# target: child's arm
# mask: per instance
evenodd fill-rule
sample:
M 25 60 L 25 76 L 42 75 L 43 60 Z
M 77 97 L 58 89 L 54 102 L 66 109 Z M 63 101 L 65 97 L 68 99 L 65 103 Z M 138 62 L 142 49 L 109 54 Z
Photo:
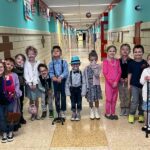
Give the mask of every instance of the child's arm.
M 131 85 L 130 85 L 132 74 L 130 72 L 128 75 L 128 89 L 130 90 L 131 89 Z
M 25 63 L 24 70 L 24 76 L 25 80 L 28 85 L 32 85 L 31 84 L 32 81 L 30 80 L 29 73 L 28 74 L 29 69 L 27 65 L 27 63 Z
M 62 79 L 67 78 L 69 73 L 68 69 L 68 65 L 66 61 L 64 59 L 63 61 L 63 68 L 64 68 L 62 73 L 59 77 Z
M 20 89 L 20 85 L 18 75 L 15 73 L 13 73 L 15 86 L 15 89 L 17 97 L 21 97 L 22 95 L 22 93 Z
M 41 92 L 45 92 L 45 89 L 42 85 L 40 80 L 38 80 L 38 87 Z
M 70 83 L 70 75 L 69 75 L 66 81 L 65 90 L 66 96 L 71 96 L 70 89 L 70 85 L 69 87 Z
M 103 61 L 103 74 L 108 83 L 112 86 L 113 82 L 113 81 L 109 79 L 110 74 L 108 74 L 108 69 L 107 62 L 105 61 Z
M 146 78 L 147 76 L 145 70 L 146 69 L 144 69 L 141 75 L 140 82 L 143 86 L 147 81 Z
M 82 90 L 81 95 L 84 96 L 85 96 L 87 91 L 87 87 L 86 82 L 85 73 L 83 71 L 82 76 Z
M 120 61 L 118 60 L 117 59 L 118 63 L 118 72 L 115 82 L 118 84 L 119 81 L 121 76 L 122 71 L 121 70 Z

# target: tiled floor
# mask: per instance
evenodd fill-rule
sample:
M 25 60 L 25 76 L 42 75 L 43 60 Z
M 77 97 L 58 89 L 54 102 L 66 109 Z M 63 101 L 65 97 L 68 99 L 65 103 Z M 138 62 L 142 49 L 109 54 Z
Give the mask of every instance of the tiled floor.
M 48 118 L 44 120 L 37 121 L 31 122 L 29 119 L 29 115 L 27 111 L 28 103 L 26 103 L 24 108 L 25 116 L 27 120 L 27 124 L 22 126 L 22 127 L 15 135 L 15 139 L 13 142 L 4 144 L 0 143 L 0 150 L 150 150 L 150 138 L 145 138 L 145 134 L 140 130 L 143 124 L 139 124 L 137 121 L 134 125 L 128 123 L 126 117 L 119 117 L 119 121 L 114 121 L 108 120 L 104 118 L 104 100 L 100 102 L 101 116 L 101 120 L 99 121 L 94 120 L 94 121 L 89 120 L 89 113 L 88 104 L 84 98 L 83 101 L 82 122 L 71 122 L 70 119 L 71 112 L 70 111 L 70 101 L 67 97 L 67 104 L 68 108 L 67 113 L 67 120 L 64 126 L 58 125 L 51 125 L 51 120 Z M 83 69 L 88 63 L 87 54 L 88 54 L 86 50 L 82 50 L 78 51 L 74 50 L 71 54 L 66 55 L 65 58 L 70 62 L 70 55 L 79 55 L 81 59 Z M 104 93 L 104 82 L 102 77 L 101 81 L 103 93 Z M 117 111 L 119 114 L 119 105 L 117 106 Z

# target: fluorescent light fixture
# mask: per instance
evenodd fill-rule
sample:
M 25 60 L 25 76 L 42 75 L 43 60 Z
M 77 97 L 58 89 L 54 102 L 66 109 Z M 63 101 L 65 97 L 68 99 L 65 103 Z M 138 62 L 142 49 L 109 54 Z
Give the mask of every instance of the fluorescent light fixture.
M 86 12 L 84 13 L 74 13 L 68 14 L 70 13 L 65 13 L 62 15 L 67 16 L 71 16 L 84 15 L 86 14 Z M 98 11 L 100 12 L 91 12 L 93 16 L 94 15 L 98 15 L 102 12 Z
M 59 8 L 72 7 L 80 7 L 78 6 L 83 7 L 90 7 L 94 6 L 92 7 L 99 6 L 108 6 L 111 4 L 82 4 L 78 5 L 49 5 L 50 8 Z M 115 5 L 117 4 L 112 4 Z

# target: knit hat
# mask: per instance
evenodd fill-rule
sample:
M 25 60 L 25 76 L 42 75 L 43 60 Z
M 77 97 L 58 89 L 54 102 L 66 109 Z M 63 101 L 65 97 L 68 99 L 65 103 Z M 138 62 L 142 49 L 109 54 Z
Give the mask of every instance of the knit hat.
M 74 64 L 80 64 L 81 63 L 79 57 L 77 56 L 72 56 L 71 61 L 71 65 Z

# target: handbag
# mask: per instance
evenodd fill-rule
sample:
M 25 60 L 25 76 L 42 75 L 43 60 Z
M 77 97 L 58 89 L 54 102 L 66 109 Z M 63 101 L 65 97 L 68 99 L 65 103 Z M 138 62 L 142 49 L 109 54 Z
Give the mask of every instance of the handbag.
M 13 112 L 7 112 L 7 122 L 11 124 L 18 124 L 20 120 L 21 115 L 20 108 L 19 98 L 16 97 L 15 102 L 14 100 L 14 105 Z

